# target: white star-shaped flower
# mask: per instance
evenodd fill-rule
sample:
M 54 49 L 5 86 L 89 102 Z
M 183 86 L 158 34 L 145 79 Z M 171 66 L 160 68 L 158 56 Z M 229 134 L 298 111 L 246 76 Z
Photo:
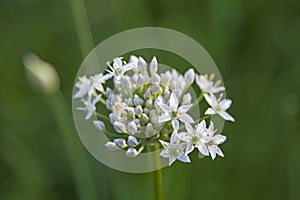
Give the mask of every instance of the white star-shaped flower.
M 160 108 L 163 110 L 163 114 L 158 118 L 158 123 L 161 123 L 166 122 L 171 120 L 172 122 L 172 126 L 175 131 L 178 131 L 179 125 L 179 120 L 185 124 L 189 124 L 194 122 L 194 120 L 192 118 L 187 112 L 192 106 L 194 104 L 183 105 L 179 107 L 178 108 L 179 104 L 177 97 L 172 93 L 169 100 L 168 105 L 163 103 L 159 103 Z
M 93 99 L 91 98 L 93 97 L 89 96 L 86 98 L 88 99 L 82 100 L 84 105 L 86 106 L 84 107 L 77 107 L 77 111 L 78 110 L 86 111 L 87 113 L 85 119 L 87 120 L 93 115 L 96 110 L 96 104 L 100 101 L 101 95 L 99 95 Z
M 225 90 L 225 87 L 219 85 L 220 82 L 213 83 L 212 78 L 208 79 L 208 76 L 200 75 L 199 77 L 197 74 L 196 78 L 196 82 L 200 89 L 205 93 L 217 93 Z
M 206 144 L 212 159 L 214 160 L 216 157 L 216 155 L 218 155 L 222 157 L 224 157 L 224 155 L 220 148 L 217 146 L 225 142 L 227 138 L 226 137 L 226 136 L 219 134 L 215 134 L 216 132 L 215 128 L 214 130 L 214 125 L 212 121 L 211 120 L 209 128 L 205 130 L 207 138 L 210 138 L 210 141 Z
M 92 81 L 88 78 L 86 76 L 82 76 L 77 78 L 80 80 L 76 83 L 76 88 L 77 86 L 78 90 L 74 95 L 73 98 L 81 98 L 85 96 L 86 94 L 91 93 L 92 93 Z
M 232 102 L 230 99 L 222 99 L 222 93 L 219 98 L 218 100 L 215 95 L 211 93 L 210 95 L 206 94 L 204 94 L 204 96 L 207 102 L 211 107 L 212 108 L 208 108 L 205 112 L 205 116 L 206 114 L 211 115 L 217 114 L 219 115 L 224 119 L 230 121 L 235 121 L 233 117 L 228 113 L 225 111 L 231 106 Z
M 202 155 L 209 156 L 209 151 L 206 145 L 206 143 L 210 141 L 211 139 L 211 137 L 204 134 L 206 130 L 206 124 L 205 120 L 202 120 L 200 123 L 193 128 L 190 124 L 185 124 L 187 132 L 184 132 L 178 133 L 178 137 L 184 141 L 188 142 L 187 143 L 186 153 L 188 154 L 192 152 L 194 149 L 196 147 Z
M 164 148 L 159 155 L 165 158 L 169 158 L 169 166 L 175 161 L 178 159 L 179 160 L 183 162 L 189 162 L 190 164 L 190 160 L 188 156 L 185 152 L 185 147 L 183 143 L 180 143 L 180 139 L 177 136 L 177 132 L 173 132 L 170 139 L 170 142 L 166 142 L 162 140 L 159 140 L 162 145 Z
M 113 66 L 110 66 L 108 63 L 110 70 L 106 70 L 110 73 L 106 76 L 109 78 L 114 77 L 117 81 L 121 80 L 124 74 L 128 71 L 132 70 L 132 69 L 137 67 L 135 63 L 131 62 L 127 63 L 129 64 L 125 64 L 122 62 L 122 58 L 118 57 L 113 59 Z

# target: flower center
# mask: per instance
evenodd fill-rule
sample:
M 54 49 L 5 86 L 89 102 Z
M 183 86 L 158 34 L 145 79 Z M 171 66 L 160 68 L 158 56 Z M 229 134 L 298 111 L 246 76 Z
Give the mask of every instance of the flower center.
M 176 111 L 174 111 L 170 114 L 172 114 L 172 117 L 176 119 L 177 117 L 178 119 L 179 113 Z
M 116 72 L 119 74 L 121 74 L 122 70 L 123 69 L 118 68 L 117 70 L 116 68 Z
M 200 140 L 197 136 L 193 136 L 192 138 L 192 142 L 193 144 L 197 144 Z

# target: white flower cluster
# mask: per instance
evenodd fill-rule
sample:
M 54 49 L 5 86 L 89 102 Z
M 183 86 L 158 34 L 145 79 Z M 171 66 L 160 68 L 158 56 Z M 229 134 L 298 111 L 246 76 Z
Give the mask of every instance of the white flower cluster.
M 183 162 L 190 162 L 188 155 L 197 147 L 200 157 L 209 156 L 215 159 L 216 155 L 224 156 L 218 145 L 222 144 L 226 139 L 226 137 L 216 132 L 212 120 L 207 128 L 205 119 L 213 115 L 218 115 L 226 120 L 234 121 L 234 118 L 225 111 L 231 106 L 232 101 L 228 99 L 223 99 L 223 94 L 218 94 L 226 89 L 220 83 L 220 81 L 213 82 L 214 75 L 197 75 L 192 67 L 182 75 L 174 69 L 160 74 L 157 72 L 158 68 L 158 63 L 155 56 L 148 65 L 142 57 L 131 56 L 127 64 L 122 58 L 114 58 L 112 65 L 108 63 L 107 73 L 101 73 L 88 77 L 84 76 L 80 77 L 76 85 L 78 89 L 72 98 L 80 98 L 84 106 L 76 109 L 85 111 L 87 113 L 85 119 L 88 120 L 93 114 L 99 117 L 93 122 L 96 128 L 109 135 L 104 122 L 109 122 L 112 126 L 115 132 L 112 140 L 107 142 L 105 146 L 110 150 L 118 150 L 123 149 L 126 151 L 125 155 L 129 157 L 135 157 L 141 152 L 146 151 L 145 147 L 154 143 L 159 144 L 163 147 L 160 155 L 165 158 L 169 158 L 169 166 L 177 159 Z M 202 118 L 194 120 L 188 113 L 193 107 L 201 102 L 203 96 L 210 107 L 205 112 Z M 193 101 L 192 96 L 188 91 L 189 87 L 196 82 L 201 92 L 199 98 Z M 108 117 L 102 114 L 100 107 L 109 111 Z M 106 86 L 111 81 L 112 88 Z

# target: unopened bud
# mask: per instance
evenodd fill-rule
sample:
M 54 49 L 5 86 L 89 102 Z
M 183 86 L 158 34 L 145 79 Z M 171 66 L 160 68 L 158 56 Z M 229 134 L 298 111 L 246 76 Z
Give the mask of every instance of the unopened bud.
M 117 138 L 119 139 L 115 139 L 114 142 L 117 146 L 121 148 L 125 148 L 127 145 L 125 139 L 121 138 Z
M 47 94 L 51 94 L 58 91 L 60 86 L 60 81 L 59 76 L 55 68 L 50 64 L 44 61 L 40 58 L 34 54 L 27 54 L 23 59 L 23 64 L 24 64 L 27 77 L 31 85 L 36 89 L 46 93 Z
M 150 75 L 153 76 L 157 71 L 158 65 L 156 57 L 154 56 L 152 60 L 151 61 L 149 69 L 150 71 Z

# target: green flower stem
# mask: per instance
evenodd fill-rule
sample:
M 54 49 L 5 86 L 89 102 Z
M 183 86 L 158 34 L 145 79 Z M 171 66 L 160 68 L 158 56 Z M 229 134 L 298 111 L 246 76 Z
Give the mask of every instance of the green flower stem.
M 46 96 L 50 106 L 56 119 L 57 124 L 63 141 L 66 149 L 66 154 L 69 159 L 70 165 L 74 179 L 75 184 L 77 188 L 79 196 L 79 199 L 85 199 L 94 200 L 98 199 L 97 196 L 97 192 L 87 159 L 86 159 L 84 151 L 80 148 L 78 137 L 76 137 L 75 130 L 71 124 L 70 118 L 72 119 L 70 111 L 65 99 L 61 91 L 59 91 L 51 95 Z
M 193 105 L 190 110 L 193 110 L 191 109 L 195 108 L 195 106 L 199 105 L 203 98 L 204 94 L 202 91 L 200 95 L 195 102 L 194 101 Z
M 160 152 L 159 154 L 160 145 L 158 144 L 154 144 L 153 146 L 153 150 L 157 152 L 157 155 L 155 160 L 155 164 L 158 169 L 159 170 L 154 171 L 155 190 L 156 200 L 162 200 L 164 199 L 163 190 L 163 183 L 162 170 L 160 164 L 161 166 L 160 159 Z
M 107 119 L 108 121 L 108 117 L 102 114 L 97 112 L 97 114 L 96 112 L 97 117 L 101 118 L 101 119 L 106 121 Z

